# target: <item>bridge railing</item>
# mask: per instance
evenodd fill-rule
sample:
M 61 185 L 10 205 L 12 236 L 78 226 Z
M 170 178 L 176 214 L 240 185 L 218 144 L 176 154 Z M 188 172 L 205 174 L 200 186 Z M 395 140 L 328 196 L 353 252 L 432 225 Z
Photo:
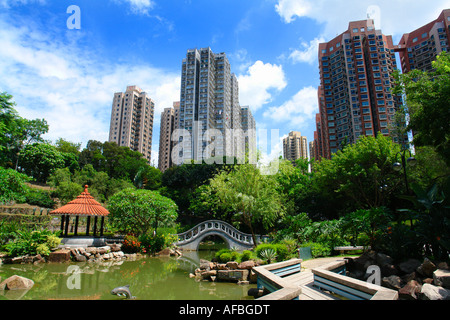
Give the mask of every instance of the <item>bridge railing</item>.
M 183 245 L 191 242 L 197 239 L 206 233 L 212 231 L 219 231 L 237 242 L 242 243 L 248 245 L 253 245 L 252 235 L 241 232 L 229 224 L 225 222 L 217 220 L 210 220 L 199 224 L 193 228 L 183 233 L 178 234 L 178 245 Z

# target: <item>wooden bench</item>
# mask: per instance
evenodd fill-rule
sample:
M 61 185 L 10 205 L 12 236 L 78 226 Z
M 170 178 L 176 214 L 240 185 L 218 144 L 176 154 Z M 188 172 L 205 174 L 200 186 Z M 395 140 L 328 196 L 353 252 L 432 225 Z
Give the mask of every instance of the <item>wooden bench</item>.
M 314 274 L 314 280 L 313 285 L 321 289 L 329 291 L 351 300 L 398 300 L 398 292 L 394 290 L 389 289 L 369 283 L 359 280 L 332 271 L 335 270 L 342 270 L 342 267 L 346 264 L 345 260 L 334 262 L 316 269 L 312 269 L 312 273 Z
M 334 247 L 333 250 L 336 251 L 340 252 L 340 254 L 344 254 L 344 252 L 353 251 L 370 250 L 370 246 L 365 247 L 363 246 L 343 246 L 341 247 Z
M 253 268 L 253 270 L 257 275 L 257 285 L 258 289 L 263 289 L 271 293 L 258 299 L 259 300 L 297 300 L 301 292 L 301 288 L 287 280 L 286 278 L 301 271 L 301 259 L 292 259 L 292 260 Z

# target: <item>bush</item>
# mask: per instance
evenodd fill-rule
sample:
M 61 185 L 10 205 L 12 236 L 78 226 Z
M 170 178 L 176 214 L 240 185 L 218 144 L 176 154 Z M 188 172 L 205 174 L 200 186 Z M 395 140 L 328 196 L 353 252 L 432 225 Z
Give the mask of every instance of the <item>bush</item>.
M 141 251 L 141 244 L 137 237 L 130 235 L 126 235 L 124 241 L 122 247 L 121 246 L 123 252 L 126 253 L 137 253 Z
M 331 256 L 332 250 L 332 248 L 323 243 L 313 242 L 302 243 L 301 247 L 309 247 L 311 248 L 311 252 L 312 258 L 323 257 Z
M 282 243 L 273 244 L 268 244 L 264 243 L 259 245 L 255 248 L 255 252 L 258 258 L 264 259 L 261 253 L 266 250 L 273 250 L 276 254 L 277 261 L 283 261 L 289 258 L 290 254 L 287 245 Z
M 27 189 L 25 182 L 31 180 L 29 177 L 16 171 L 12 169 L 6 169 L 0 166 L 0 204 L 12 202 L 13 201 L 21 203 L 25 202 L 26 198 L 25 196 Z
M 139 239 L 143 253 L 155 253 L 160 251 L 164 249 L 166 240 L 164 235 L 156 234 L 157 235 L 144 234 L 139 237 Z
M 5 246 L 10 256 L 33 255 L 38 254 L 48 255 L 50 252 L 50 247 L 53 248 L 52 246 L 59 242 L 55 238 L 56 236 L 51 232 L 47 230 L 38 231 L 34 231 L 30 232 L 25 230 L 18 230 L 15 234 L 15 239 L 9 242 Z
M 252 255 L 253 255 L 252 251 L 246 250 L 244 251 L 243 252 L 241 256 L 241 262 L 247 261 L 252 259 Z
M 30 189 L 26 194 L 26 202 L 31 205 L 36 205 L 42 207 L 49 208 L 53 208 L 56 204 L 54 200 L 50 197 L 50 193 L 45 191 Z

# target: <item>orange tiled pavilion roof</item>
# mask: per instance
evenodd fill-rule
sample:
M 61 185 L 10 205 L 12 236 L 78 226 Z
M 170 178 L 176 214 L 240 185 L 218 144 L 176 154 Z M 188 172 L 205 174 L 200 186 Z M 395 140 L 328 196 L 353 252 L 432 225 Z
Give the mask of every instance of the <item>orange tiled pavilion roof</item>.
M 109 211 L 93 198 L 88 191 L 88 186 L 86 185 L 84 191 L 77 198 L 58 209 L 54 210 L 49 213 L 51 215 L 64 215 L 87 216 L 105 216 L 109 215 Z

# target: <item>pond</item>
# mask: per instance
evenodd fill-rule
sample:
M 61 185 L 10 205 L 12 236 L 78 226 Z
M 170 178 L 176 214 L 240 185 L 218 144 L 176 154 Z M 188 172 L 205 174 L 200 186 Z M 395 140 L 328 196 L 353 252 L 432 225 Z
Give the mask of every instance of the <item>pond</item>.
M 218 248 L 211 248 L 195 252 L 185 252 L 181 258 L 165 257 L 146 257 L 136 261 L 129 261 L 94 263 L 45 263 L 37 265 L 0 265 L 0 277 L 4 280 L 13 275 L 17 275 L 32 279 L 35 283 L 34 287 L 27 292 L 6 290 L 0 292 L 0 300 L 53 300 L 116 300 L 123 299 L 110 294 L 112 289 L 126 285 L 130 285 L 130 292 L 139 300 L 233 300 L 254 299 L 247 295 L 248 290 L 257 285 L 239 285 L 232 283 L 196 281 L 188 276 L 199 266 L 200 258 L 210 260 Z

